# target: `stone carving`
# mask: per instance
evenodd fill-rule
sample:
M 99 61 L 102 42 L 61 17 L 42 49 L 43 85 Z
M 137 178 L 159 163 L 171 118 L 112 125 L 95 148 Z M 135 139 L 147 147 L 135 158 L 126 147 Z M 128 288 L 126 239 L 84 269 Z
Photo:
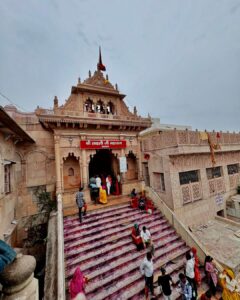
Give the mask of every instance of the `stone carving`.
M 189 185 L 186 185 L 182 186 L 182 191 L 183 203 L 186 203 L 191 202 L 190 186 Z
M 191 186 L 192 184 L 192 189 L 193 201 L 195 201 L 201 199 L 201 194 L 200 183 L 198 182 L 196 183 L 192 183 Z
M 186 131 L 179 131 L 178 134 L 178 143 L 181 144 L 188 144 L 187 137 L 188 132 Z
M 99 86 L 112 89 L 113 90 L 115 90 L 113 85 L 106 79 L 104 77 L 102 72 L 100 71 L 95 71 L 93 76 L 89 76 L 83 83 L 84 84 L 88 84 L 96 86 Z

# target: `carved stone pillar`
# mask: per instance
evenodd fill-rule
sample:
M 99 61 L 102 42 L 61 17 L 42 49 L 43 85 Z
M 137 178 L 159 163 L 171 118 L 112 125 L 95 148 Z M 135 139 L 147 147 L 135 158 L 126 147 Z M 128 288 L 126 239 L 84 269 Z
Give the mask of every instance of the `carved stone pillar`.
M 61 168 L 60 151 L 60 147 L 59 143 L 60 141 L 60 137 L 56 135 L 54 136 L 55 148 L 55 159 L 56 177 L 56 193 L 59 194 L 61 193 L 61 186 L 62 188 L 61 179 Z
M 88 184 L 88 180 L 87 175 L 88 174 L 87 169 L 88 165 L 87 167 L 87 163 L 86 150 L 84 149 L 82 149 L 82 166 L 83 170 L 82 187 L 83 185 L 85 189 L 86 188 Z
M 138 143 L 137 146 L 137 157 L 138 173 L 138 180 L 143 180 L 143 172 L 142 163 L 141 148 L 140 141 L 138 138 L 137 143 Z
M 16 258 L 12 263 L 5 267 L 4 271 L 0 275 L 0 281 L 3 286 L 3 300 L 14 300 L 18 299 L 25 300 L 38 300 L 38 281 L 34 277 L 33 273 L 35 269 L 36 265 L 36 261 L 33 256 L 18 254 Z
M 126 173 L 121 173 L 121 183 L 124 183 L 126 180 Z M 124 157 L 125 155 L 125 150 L 123 149 L 121 149 L 121 157 Z

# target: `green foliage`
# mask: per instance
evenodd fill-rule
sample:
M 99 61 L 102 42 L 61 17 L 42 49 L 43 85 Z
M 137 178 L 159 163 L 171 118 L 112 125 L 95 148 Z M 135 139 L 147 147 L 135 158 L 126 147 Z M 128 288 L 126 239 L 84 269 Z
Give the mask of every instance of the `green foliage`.
M 50 192 L 46 192 L 44 191 L 38 194 L 38 203 L 40 211 L 42 212 L 44 211 L 50 213 L 51 211 L 56 210 L 56 201 L 52 200 Z

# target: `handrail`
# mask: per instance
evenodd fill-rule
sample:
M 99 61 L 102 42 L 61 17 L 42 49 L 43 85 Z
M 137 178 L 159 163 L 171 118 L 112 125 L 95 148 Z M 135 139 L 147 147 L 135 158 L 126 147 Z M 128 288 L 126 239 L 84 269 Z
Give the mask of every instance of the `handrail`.
M 58 263 L 57 268 L 58 272 L 57 277 L 57 294 L 58 300 L 65 300 L 65 278 L 64 257 L 64 250 L 63 229 L 63 222 L 62 201 L 62 195 L 58 193 L 57 198 L 57 265 Z
M 195 247 L 197 250 L 198 256 L 201 263 L 203 263 L 207 255 L 210 255 L 206 248 L 202 245 L 200 241 L 194 236 L 182 222 L 178 219 L 176 215 L 166 204 L 160 197 L 156 191 L 152 188 L 150 187 L 146 187 L 146 191 L 147 191 L 149 196 L 152 200 L 154 202 L 155 206 L 159 208 L 165 217 L 174 228 L 176 231 L 190 247 Z M 224 268 L 218 261 L 214 260 L 214 263 L 218 271 L 221 272 L 225 269 Z

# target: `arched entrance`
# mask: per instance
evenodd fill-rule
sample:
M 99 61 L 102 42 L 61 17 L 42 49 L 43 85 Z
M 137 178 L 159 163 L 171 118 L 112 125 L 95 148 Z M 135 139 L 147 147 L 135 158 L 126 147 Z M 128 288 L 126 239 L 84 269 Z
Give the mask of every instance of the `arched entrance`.
M 64 186 L 64 190 L 67 190 L 75 188 L 79 188 L 81 183 L 80 175 L 80 171 L 79 162 L 76 158 L 75 156 L 71 156 L 69 155 L 65 160 L 64 158 L 63 169 L 63 174 Z
M 92 156 L 89 165 L 89 178 L 90 178 L 96 175 L 102 176 L 106 179 L 106 176 L 111 175 L 113 178 L 116 177 L 119 172 L 119 162 L 116 156 L 108 149 L 102 149 L 100 150 L 96 150 L 96 154 Z

